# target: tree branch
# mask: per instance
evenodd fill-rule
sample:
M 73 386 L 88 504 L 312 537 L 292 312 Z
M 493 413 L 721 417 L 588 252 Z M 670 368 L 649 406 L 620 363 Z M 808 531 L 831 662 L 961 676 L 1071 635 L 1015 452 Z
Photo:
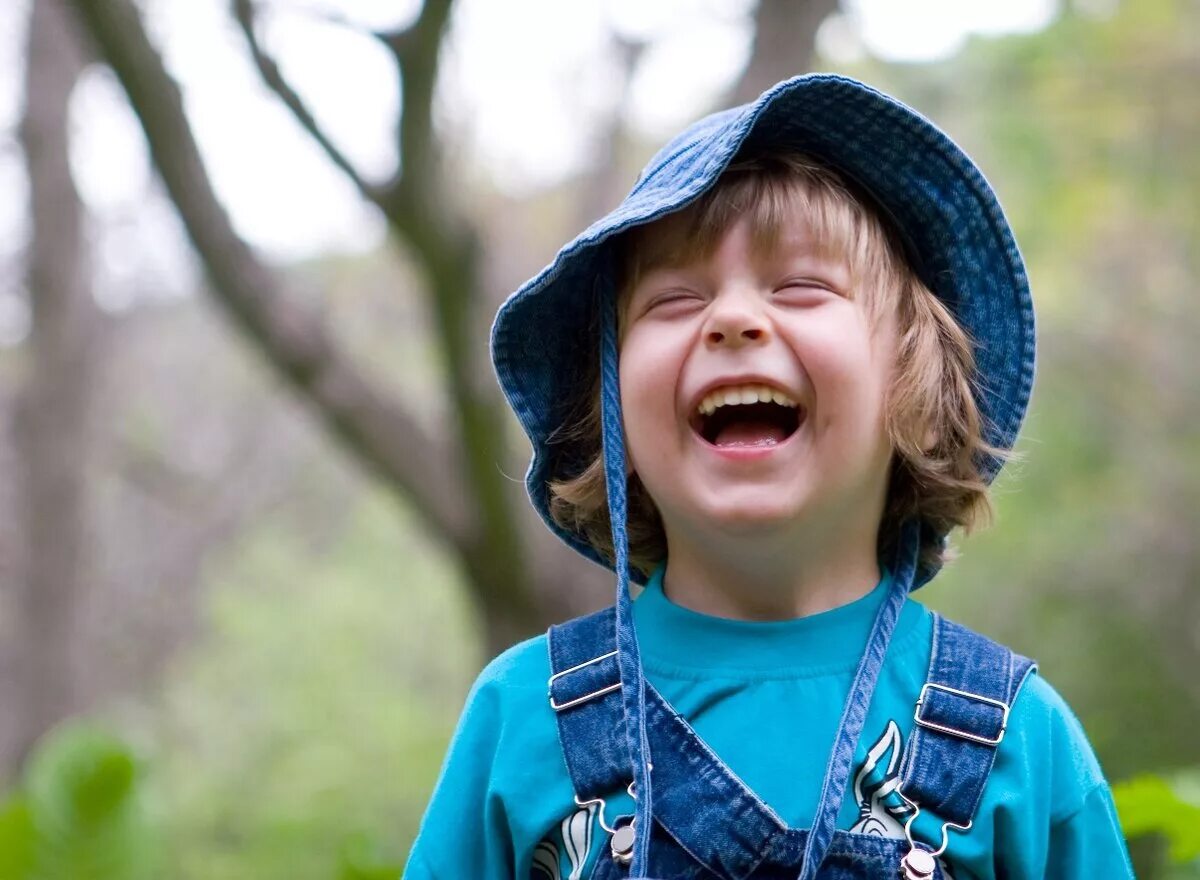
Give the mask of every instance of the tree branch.
M 256 14 L 254 0 L 231 0 L 232 10 L 264 84 L 275 93 L 297 121 L 367 200 L 379 207 L 395 229 L 409 239 L 423 256 L 430 250 L 424 242 L 430 236 L 444 236 L 454 225 L 441 209 L 442 199 L 428 198 L 429 189 L 437 187 L 436 152 L 432 127 L 432 104 L 441 40 L 452 6 L 452 0 L 427 0 L 416 20 L 408 27 L 386 32 L 366 31 L 391 51 L 401 75 L 403 111 L 398 124 L 401 162 L 387 185 L 377 185 L 366 180 L 320 126 L 309 108 L 283 75 L 276 61 L 264 49 L 255 31 Z M 424 232 L 430 221 L 437 221 L 433 230 Z M 333 19 L 336 24 L 351 26 L 344 19 Z
M 458 547 L 477 530 L 465 500 L 465 487 L 455 466 L 458 457 L 452 441 L 433 442 L 411 416 L 357 372 L 335 347 L 319 317 L 288 299 L 280 278 L 265 266 L 235 232 L 212 188 L 184 112 L 178 86 L 171 80 L 129 0 L 71 0 L 125 90 L 145 132 L 155 164 L 206 267 L 218 299 L 288 383 L 314 400 L 320 415 L 345 447 L 408 498 L 436 533 Z
M 345 173 L 365 198 L 383 209 L 383 194 L 378 187 L 363 178 L 350 160 L 333 142 L 320 126 L 303 100 L 284 78 L 275 60 L 267 54 L 258 40 L 255 30 L 255 10 L 251 0 L 232 0 L 233 13 L 246 40 L 254 62 L 262 79 L 269 89 L 276 94 L 297 121 L 309 134 L 337 167 Z
M 418 18 L 407 28 L 378 35 L 392 53 L 401 72 L 402 109 L 397 132 L 401 165 L 390 189 L 389 208 L 386 212 L 395 225 L 421 249 L 421 241 L 431 235 L 454 237 L 458 233 L 446 200 L 435 197 L 442 183 L 432 121 L 433 94 L 442 39 L 452 6 L 452 0 L 426 0 Z M 434 221 L 423 229 L 423 221 Z M 422 218 L 423 211 L 433 212 Z
M 398 123 L 401 169 L 389 189 L 384 211 L 392 225 L 421 260 L 428 276 L 430 300 L 441 343 L 442 356 L 464 446 L 464 462 L 483 524 L 477 544 L 467 556 L 467 565 L 487 588 L 478 595 L 491 615 L 509 615 L 523 627 L 543 614 L 529 590 L 528 541 L 514 504 L 516 497 L 498 466 L 505 460 L 506 412 L 487 369 L 482 369 L 474 323 L 481 298 L 481 251 L 476 230 L 456 206 L 456 194 L 443 175 L 433 122 L 433 99 L 441 47 L 453 0 L 426 0 L 417 19 L 406 29 L 379 35 L 394 56 L 401 74 L 402 112 Z

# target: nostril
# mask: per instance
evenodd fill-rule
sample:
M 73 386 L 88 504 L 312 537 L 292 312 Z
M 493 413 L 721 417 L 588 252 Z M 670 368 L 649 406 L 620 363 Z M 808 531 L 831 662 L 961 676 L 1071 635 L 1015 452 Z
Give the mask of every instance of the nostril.
M 711 343 L 716 344 L 723 342 L 725 338 L 724 334 L 718 331 L 713 331 L 709 333 L 709 339 Z
M 743 336 L 749 340 L 756 341 L 762 337 L 762 333 L 761 329 L 748 329 L 743 331 Z

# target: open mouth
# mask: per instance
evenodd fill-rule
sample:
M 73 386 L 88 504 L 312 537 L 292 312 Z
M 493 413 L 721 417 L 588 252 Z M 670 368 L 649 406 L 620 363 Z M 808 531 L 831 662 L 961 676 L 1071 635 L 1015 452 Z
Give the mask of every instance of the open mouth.
M 797 431 L 804 420 L 805 409 L 784 393 L 766 386 L 753 385 L 719 389 L 707 395 L 697 408 L 691 420 L 692 429 L 708 444 L 724 448 L 769 447 L 782 443 Z

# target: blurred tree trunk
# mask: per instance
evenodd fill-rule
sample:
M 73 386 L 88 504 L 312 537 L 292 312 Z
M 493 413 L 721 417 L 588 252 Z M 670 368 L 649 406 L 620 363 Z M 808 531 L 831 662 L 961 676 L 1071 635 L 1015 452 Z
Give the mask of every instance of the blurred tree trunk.
M 233 0 L 231 5 L 262 78 L 334 163 L 387 219 L 394 239 L 425 274 L 424 295 L 437 332 L 453 419 L 436 437 L 428 434 L 394 391 L 373 386 L 332 338 L 321 319 L 286 296 L 286 280 L 266 266 L 236 234 L 212 190 L 178 93 L 129 0 L 70 0 L 127 93 L 146 133 L 153 159 L 211 279 L 215 295 L 249 341 L 315 410 L 346 451 L 409 502 L 440 541 L 457 557 L 481 619 L 491 654 L 559 619 L 601 605 L 610 593 L 610 576 L 551 541 L 507 474 L 521 472 L 507 441 L 509 420 L 486 360 L 486 312 L 497 298 L 485 289 L 480 229 L 462 201 L 431 123 L 441 44 L 452 7 L 450 0 L 427 0 L 415 22 L 404 30 L 372 34 L 393 56 L 400 84 L 403 111 L 396 128 L 401 164 L 381 182 L 367 181 L 338 149 L 256 39 L 256 7 L 248 0 Z M 783 77 L 807 61 L 822 6 L 815 4 L 804 17 L 783 15 L 789 6 L 775 2 L 759 13 L 787 30 L 788 51 L 775 52 L 750 67 L 755 76 Z
M 0 768 L 11 769 L 43 731 L 78 708 L 82 695 L 77 692 L 73 647 L 77 630 L 76 613 L 84 586 L 87 547 L 87 453 L 91 431 L 90 401 L 95 375 L 99 316 L 86 278 L 82 207 L 68 165 L 68 102 L 83 62 L 74 30 L 75 22 L 60 0 L 37 0 L 31 11 L 27 48 L 26 105 L 20 131 L 30 182 L 32 237 L 28 253 L 28 281 L 32 318 L 27 346 L 27 372 L 15 405 L 14 434 L 19 460 L 19 495 L 25 538 L 18 606 L 21 647 L 14 670 L 20 702 L 3 713 L 16 727 L 3 739 L 15 751 L 4 756 Z
M 823 21 L 838 8 L 838 0 L 760 0 L 755 13 L 754 42 L 750 61 L 730 95 L 728 103 L 739 104 L 754 100 L 762 92 L 783 79 L 808 72 L 812 68 L 816 47 L 816 33 Z

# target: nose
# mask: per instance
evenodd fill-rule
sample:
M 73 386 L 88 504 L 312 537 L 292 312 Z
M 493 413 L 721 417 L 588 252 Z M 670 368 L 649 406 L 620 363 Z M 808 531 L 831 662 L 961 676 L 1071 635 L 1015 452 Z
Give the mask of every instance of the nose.
M 766 341 L 769 335 L 769 327 L 758 298 L 745 291 L 728 291 L 719 295 L 710 305 L 703 332 L 706 345 L 711 348 L 722 347 L 738 348 Z

